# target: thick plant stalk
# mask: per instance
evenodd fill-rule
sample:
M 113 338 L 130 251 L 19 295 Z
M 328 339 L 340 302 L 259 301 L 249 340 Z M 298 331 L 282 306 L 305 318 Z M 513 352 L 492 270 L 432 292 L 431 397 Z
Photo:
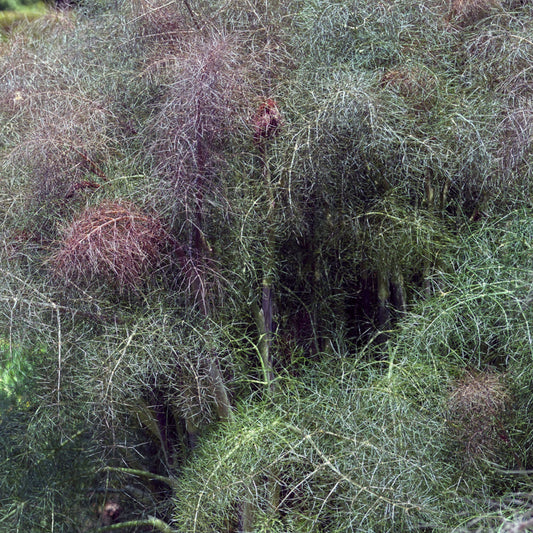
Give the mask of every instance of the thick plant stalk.
M 103 469 L 108 472 L 116 472 L 130 475 L 147 479 L 160 481 L 173 488 L 178 488 L 178 482 L 173 478 L 167 476 L 163 476 L 152 473 L 144 470 L 121 467 L 112 467 L 108 466 Z
M 379 271 L 377 275 L 378 309 L 378 328 L 380 332 L 376 340 L 380 343 L 386 341 L 388 337 L 387 331 L 390 321 L 390 312 L 389 308 L 390 298 L 389 275 L 387 271 Z
M 275 261 L 275 256 L 276 238 L 272 220 L 274 211 L 274 197 L 272 189 L 270 170 L 265 156 L 262 161 L 264 182 L 267 194 L 268 207 L 267 216 L 267 226 L 265 238 L 266 244 L 266 250 L 264 256 L 262 285 L 261 308 L 260 313 L 256 315 L 256 320 L 260 336 L 259 349 L 266 387 L 269 392 L 273 391 L 274 376 L 272 352 L 273 324 L 274 291 L 273 284 Z
M 267 273 L 263 281 L 262 292 L 262 315 L 264 324 L 265 346 L 265 367 L 269 374 L 269 382 L 271 382 L 273 378 L 272 359 L 272 355 L 271 350 L 272 346 L 273 324 L 272 315 L 273 317 L 273 294 L 272 281 Z
M 268 148 L 270 140 L 279 134 L 282 123 L 282 117 L 275 100 L 268 98 L 259 108 L 254 119 L 254 142 L 260 152 L 259 163 L 261 170 L 261 174 L 267 201 L 265 221 L 266 229 L 263 237 L 265 242 L 265 250 L 263 255 L 261 293 L 261 308 L 252 309 L 257 326 L 259 335 L 258 347 L 266 388 L 269 393 L 273 392 L 274 376 L 272 350 L 273 326 L 274 290 L 273 285 L 276 259 L 275 255 L 276 249 L 276 236 L 274 222 L 275 203 L 270 170 L 268 162 Z
M 201 29 L 196 16 L 190 5 L 189 1 L 188 0 L 184 0 L 184 3 L 189 13 L 194 24 L 199 31 Z
M 255 511 L 256 507 L 254 503 L 248 501 L 243 504 L 240 518 L 240 522 L 238 531 L 242 533 L 250 533 L 254 530 L 255 515 Z
M 452 183 L 449 177 L 446 177 L 441 189 L 436 191 L 430 176 L 426 176 L 425 185 L 425 203 L 429 212 L 432 213 L 439 211 L 444 212 L 448 201 L 448 197 Z M 435 258 L 428 245 L 427 253 L 424 260 L 424 264 L 422 272 L 423 286 L 423 292 L 427 297 L 431 297 L 431 277 L 435 269 Z M 475 217 L 477 209 L 475 210 L 472 216 Z
M 252 311 L 258 331 L 258 341 L 257 348 L 262 369 L 263 378 L 266 389 L 270 391 L 272 387 L 273 373 L 271 354 L 271 338 L 272 334 L 267 330 L 267 326 L 265 318 L 264 309 L 265 302 L 262 302 L 261 308 L 256 302 L 252 306 Z M 270 298 L 270 305 L 272 304 L 272 300 Z
M 242 506 L 242 510 L 240 516 L 238 531 L 242 533 L 250 533 L 254 531 L 254 528 L 256 512 L 257 507 L 255 503 L 250 501 L 245 501 Z M 272 513 L 276 512 L 278 508 L 280 500 L 280 494 L 281 488 L 279 483 L 274 476 L 267 481 L 268 488 L 270 495 L 270 508 Z
M 266 228 L 264 236 L 265 246 L 262 267 L 261 298 L 261 306 L 257 303 L 252 304 L 252 311 L 259 335 L 257 347 L 262 370 L 266 395 L 274 392 L 275 377 L 272 352 L 274 295 L 274 276 L 276 260 L 276 235 L 274 227 L 274 213 L 275 203 L 270 170 L 267 157 L 267 142 L 269 138 L 277 133 L 280 123 L 280 116 L 274 101 L 269 100 L 260 108 L 259 117 L 256 121 L 256 131 L 255 140 L 260 152 L 260 162 L 267 201 Z M 239 531 L 243 533 L 251 533 L 254 529 L 257 504 L 252 501 L 247 501 L 243 504 L 239 519 Z M 272 507 L 276 509 L 279 498 L 279 489 L 277 481 L 273 480 L 268 484 L 272 486 L 271 496 Z
M 192 245 L 200 257 L 207 248 L 203 232 L 203 208 L 205 179 L 208 157 L 208 151 L 205 138 L 205 121 L 206 105 L 204 101 L 205 97 L 200 96 L 197 102 L 196 109 L 195 127 L 196 133 L 195 146 L 195 157 L 197 169 L 194 198 L 194 218 L 192 230 Z
M 215 400 L 217 413 L 221 420 L 227 420 L 231 418 L 231 404 L 224 381 L 220 367 L 218 355 L 213 353 L 210 364 L 209 373 L 214 389 Z
M 93 530 L 93 533 L 102 533 L 108 531 L 114 531 L 129 528 L 136 528 L 149 527 L 163 533 L 179 533 L 165 522 L 155 517 L 150 517 L 140 520 L 132 520 L 101 527 Z
M 404 278 L 398 267 L 394 267 L 392 272 L 386 270 L 379 272 L 377 276 L 378 308 L 378 316 L 377 323 L 379 332 L 377 336 L 378 343 L 385 342 L 389 336 L 388 331 L 391 321 L 391 310 L 403 313 L 407 310 L 407 301 Z
M 205 101 L 205 96 L 200 95 L 197 102 L 195 122 L 196 138 L 196 151 L 195 156 L 197 168 L 197 176 L 194 201 L 194 211 L 192 233 L 192 246 L 194 253 L 199 261 L 209 261 L 210 249 L 205 239 L 203 231 L 204 219 L 203 207 L 205 182 L 209 156 L 205 133 L 208 116 L 208 107 Z M 219 356 L 214 350 L 211 355 L 211 360 L 209 366 L 209 374 L 214 393 L 217 414 L 221 420 L 228 420 L 231 416 L 231 405 L 220 367 Z M 203 312 L 206 317 L 210 313 L 203 297 Z M 193 443 L 196 438 L 195 433 L 188 435 Z M 188 3 L 185 3 L 194 19 L 194 15 Z M 197 284 L 201 281 L 198 275 Z
M 404 314 L 407 310 L 407 300 L 404 276 L 397 266 L 393 271 L 391 278 L 391 302 L 396 310 Z

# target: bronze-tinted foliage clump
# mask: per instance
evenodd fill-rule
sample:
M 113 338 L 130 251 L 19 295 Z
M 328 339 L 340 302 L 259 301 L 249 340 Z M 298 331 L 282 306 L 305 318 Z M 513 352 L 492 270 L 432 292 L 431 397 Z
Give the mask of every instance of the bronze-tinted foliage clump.
M 272 99 L 268 99 L 263 103 L 261 104 L 254 117 L 254 143 L 261 147 L 266 140 L 276 136 L 279 134 L 282 123 L 282 118 L 276 101 Z
M 510 441 L 505 426 L 508 417 L 511 400 L 511 396 L 505 381 L 505 375 L 494 371 L 475 371 L 467 373 L 452 386 L 447 403 L 449 427 L 454 438 L 460 445 L 467 461 L 486 455 L 494 455 L 505 445 Z
M 77 217 L 66 229 L 58 250 L 51 259 L 51 265 L 54 272 L 60 278 L 77 283 L 88 283 L 98 280 L 110 283 L 121 291 L 137 288 L 148 278 L 155 267 L 160 263 L 168 236 L 161 223 L 156 217 L 146 215 L 130 203 L 109 201 L 98 206 L 88 208 Z
M 474 23 L 489 14 L 490 10 L 498 5 L 498 0 L 451 0 L 449 16 L 450 20 L 462 24 L 469 24 Z

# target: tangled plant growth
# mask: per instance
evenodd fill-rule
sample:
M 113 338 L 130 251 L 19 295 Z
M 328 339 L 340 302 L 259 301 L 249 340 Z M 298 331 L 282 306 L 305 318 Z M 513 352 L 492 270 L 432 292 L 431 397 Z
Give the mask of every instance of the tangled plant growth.
M 471 24 L 476 22 L 489 14 L 492 9 L 497 8 L 500 3 L 498 0 L 452 0 L 450 4 L 450 9 L 449 16 L 452 21 L 459 24 Z
M 424 409 L 395 397 L 397 390 L 384 391 L 369 382 L 361 386 L 360 376 L 370 370 L 363 365 L 346 366 L 342 376 L 334 360 L 328 364 L 328 372 L 312 371 L 314 385 L 309 389 L 302 383 L 283 383 L 284 393 L 276 398 L 276 404 L 243 407 L 231 425 L 206 440 L 195 461 L 190 464 L 187 479 L 176 492 L 176 520 L 188 531 L 203 532 L 236 528 L 257 531 L 345 531 L 390 530 L 390 523 L 398 531 L 415 531 L 423 527 L 448 527 L 446 505 L 463 510 L 459 498 L 449 493 L 442 499 L 454 472 L 441 457 L 443 441 L 439 419 L 431 415 L 430 399 Z M 404 418 L 417 421 L 409 426 L 401 423 Z M 423 466 L 431 456 L 432 469 Z M 339 381 L 332 383 L 329 374 L 334 374 Z
M 2 131 L 3 144 L 2 165 L 5 178 L 3 185 L 10 198 L 16 197 L 18 201 L 6 209 L 17 219 L 17 226 L 27 225 L 46 240 L 54 239 L 60 218 L 70 216 L 78 206 L 75 201 L 106 182 L 107 165 L 112 154 L 117 155 L 121 118 L 115 113 L 112 95 L 120 81 L 109 83 L 102 74 L 115 59 L 92 53 L 96 48 L 87 34 L 77 24 L 75 15 L 68 11 L 50 11 L 32 24 L 26 23 L 2 45 L 0 97 L 2 118 L 6 127 Z
M 532 466 L 531 387 L 531 215 L 523 201 L 531 196 L 531 4 L 517 1 L 367 1 L 357 0 L 298 2 L 102 0 L 19 26 L 0 46 L 0 207 L 2 215 L 0 326 L 3 339 L 32 362 L 9 365 L 10 371 L 36 374 L 25 407 L 14 405 L 1 418 L 5 458 L 17 457 L 0 479 L 0 504 L 10 515 L 0 521 L 7 531 L 82 531 L 96 525 L 123 530 L 198 531 L 444 531 L 523 527 L 530 517 L 528 473 Z M 64 483 L 77 447 L 84 452 L 80 485 Z M 72 495 L 61 494 L 60 486 L 73 486 Z M 34 479 L 25 505 L 18 504 Z M 26 452 L 16 444 L 23 433 Z

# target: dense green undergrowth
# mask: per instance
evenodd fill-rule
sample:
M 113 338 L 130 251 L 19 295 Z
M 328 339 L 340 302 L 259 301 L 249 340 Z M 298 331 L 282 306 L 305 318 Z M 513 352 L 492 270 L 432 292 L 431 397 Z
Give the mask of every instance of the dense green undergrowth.
M 17 24 L 24 23 L 33 20 L 35 20 L 44 15 L 47 11 L 45 4 L 41 2 L 35 2 L 19 3 L 14 0 L 5 0 L 0 2 L 0 37 L 4 39 L 4 35 L 16 28 Z
M 0 260 L 0 531 L 306 532 L 519 531 L 530 528 L 533 429 L 530 420 L 533 373 L 531 150 L 533 116 L 531 104 L 532 8 L 528 2 L 479 0 L 303 1 L 101 1 L 18 19 L 0 43 L 0 209 L 2 216 Z
M 528 493 L 531 483 L 525 465 L 529 464 L 532 436 L 529 422 L 532 350 L 530 339 L 531 309 L 528 297 L 532 268 L 530 248 L 531 214 L 526 211 L 512 214 L 499 221 L 472 228 L 458 241 L 458 248 L 448 257 L 454 272 L 434 277 L 439 292 L 412 308 L 399 323 L 385 347 L 388 358 L 375 361 L 373 353 L 349 352 L 343 345 L 297 378 L 281 377 L 275 394 L 267 403 L 246 404 L 237 409 L 234 420 L 206 438 L 176 492 L 177 503 L 176 524 L 183 524 L 183 531 L 206 531 L 231 529 L 236 507 L 253 514 L 256 531 L 475 531 L 510 530 L 520 513 L 529 517 L 527 503 L 505 504 L 511 492 Z

